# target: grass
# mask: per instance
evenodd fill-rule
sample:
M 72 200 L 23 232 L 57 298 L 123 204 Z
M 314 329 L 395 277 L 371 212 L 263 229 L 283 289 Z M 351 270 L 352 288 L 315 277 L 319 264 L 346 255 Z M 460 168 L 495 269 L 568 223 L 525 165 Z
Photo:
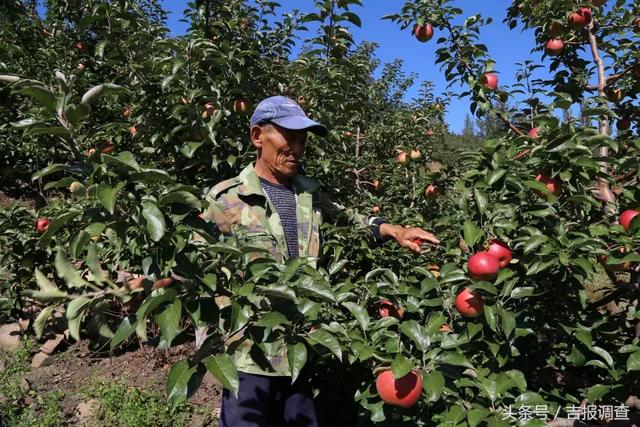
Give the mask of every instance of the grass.
M 159 393 L 128 386 L 122 380 L 111 383 L 95 380 L 79 392 L 85 400 L 92 399 L 98 403 L 93 407 L 95 417 L 100 421 L 100 425 L 117 426 L 180 426 L 185 425 L 190 418 L 194 408 L 188 405 L 183 405 L 179 407 L 172 413 L 166 397 Z
M 0 425 L 8 427 L 50 427 L 59 426 L 64 423 L 60 417 L 61 409 L 59 404 L 62 396 L 60 392 L 52 392 L 44 394 L 39 394 L 33 390 L 24 390 L 21 386 L 22 379 L 31 370 L 30 362 L 33 345 L 32 341 L 28 339 L 23 339 L 23 346 L 17 352 L 4 355 L 6 367 L 0 375 L 0 393 L 3 397 L 0 407 Z

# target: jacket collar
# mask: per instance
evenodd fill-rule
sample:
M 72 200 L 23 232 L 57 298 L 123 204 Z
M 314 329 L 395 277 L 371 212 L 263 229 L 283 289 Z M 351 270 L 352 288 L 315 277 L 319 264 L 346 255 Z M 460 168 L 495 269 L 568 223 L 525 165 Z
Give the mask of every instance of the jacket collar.
M 242 170 L 238 177 L 241 182 L 240 186 L 238 188 L 238 194 L 246 196 L 255 195 L 265 197 L 259 177 L 255 171 L 254 165 L 252 162 Z M 296 194 L 307 192 L 315 192 L 318 188 L 318 184 L 316 181 L 299 174 L 293 178 L 293 186 L 296 191 Z

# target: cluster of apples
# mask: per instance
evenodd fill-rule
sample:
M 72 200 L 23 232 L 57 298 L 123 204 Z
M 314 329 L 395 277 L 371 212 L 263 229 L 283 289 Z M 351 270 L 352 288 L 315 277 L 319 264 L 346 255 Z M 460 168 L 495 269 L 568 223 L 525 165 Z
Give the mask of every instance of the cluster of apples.
M 506 243 L 497 239 L 490 241 L 486 251 L 476 253 L 468 259 L 467 267 L 470 275 L 475 279 L 486 281 L 491 281 L 495 279 L 499 271 L 508 266 L 512 258 L 512 251 Z M 456 297 L 454 305 L 457 311 L 464 317 L 479 317 L 484 311 L 484 298 L 476 292 L 468 288 L 464 288 Z
M 400 151 L 396 156 L 396 160 L 401 164 L 406 164 L 410 158 L 412 160 L 417 160 L 421 158 L 421 153 L 419 149 L 412 149 L 408 155 L 405 151 Z
M 549 33 L 551 37 L 547 42 L 545 46 L 545 52 L 550 56 L 558 56 L 563 52 L 565 44 L 560 36 L 564 30 L 562 25 L 556 22 L 549 27 Z M 587 7 L 580 7 L 569 15 L 568 20 L 568 25 L 574 30 L 579 30 L 590 24 L 593 18 L 593 13 L 591 9 Z M 606 0 L 595 0 L 591 2 L 596 6 L 601 8 L 606 2 Z

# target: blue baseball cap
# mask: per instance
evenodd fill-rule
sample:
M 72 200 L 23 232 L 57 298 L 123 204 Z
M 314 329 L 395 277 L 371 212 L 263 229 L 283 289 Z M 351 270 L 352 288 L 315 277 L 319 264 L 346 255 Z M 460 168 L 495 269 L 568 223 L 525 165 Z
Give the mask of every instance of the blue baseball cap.
M 328 133 L 327 127 L 307 117 L 302 108 L 293 100 L 284 96 L 272 96 L 261 101 L 256 107 L 250 121 L 250 126 L 256 125 L 262 122 L 272 122 L 286 129 L 293 130 L 307 130 L 325 138 Z

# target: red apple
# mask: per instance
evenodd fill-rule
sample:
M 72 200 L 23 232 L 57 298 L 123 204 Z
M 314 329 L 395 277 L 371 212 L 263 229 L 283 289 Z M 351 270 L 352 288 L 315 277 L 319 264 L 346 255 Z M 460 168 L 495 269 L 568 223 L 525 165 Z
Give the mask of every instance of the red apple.
M 81 41 L 80 41 L 75 44 L 76 51 L 77 50 L 80 52 L 86 52 L 88 48 L 87 44 Z
M 429 199 L 433 199 L 437 198 L 440 194 L 439 188 L 438 186 L 433 184 L 429 184 L 425 190 L 425 196 Z
M 403 151 L 401 151 L 401 152 L 397 154 L 396 159 L 400 164 L 405 164 L 407 161 L 407 153 Z
M 233 108 L 234 112 L 241 114 L 247 114 L 251 111 L 252 107 L 252 102 L 246 99 L 237 99 L 233 101 Z
M 628 230 L 634 217 L 638 215 L 640 215 L 640 211 L 634 210 L 626 210 L 620 214 L 619 220 L 619 224 L 623 226 L 625 230 Z
M 433 135 L 435 134 L 433 130 L 427 130 L 426 132 L 425 130 L 425 135 L 429 137 L 435 136 Z
M 46 232 L 51 222 L 51 219 L 43 217 L 41 217 L 36 220 L 35 227 L 36 232 L 41 233 L 42 233 Z
M 539 129 L 538 127 L 534 127 L 528 131 L 528 136 L 535 139 L 536 138 L 538 138 L 539 133 Z
M 101 150 L 101 152 L 105 154 L 109 154 L 112 153 L 115 147 L 114 146 L 112 143 L 108 143 L 108 144 L 104 146 Z
M 416 149 L 412 149 L 410 152 L 410 157 L 412 160 L 416 160 L 421 158 L 421 154 L 420 150 Z
M 138 133 L 138 130 L 136 126 L 135 125 L 130 127 L 130 133 L 133 137 L 134 136 Z
M 373 206 L 372 208 L 372 212 L 377 214 L 378 213 L 380 212 L 381 208 L 378 206 Z
M 413 30 L 414 36 L 421 42 L 425 42 L 430 41 L 434 34 L 433 27 L 428 23 L 421 26 L 416 25 Z
M 457 295 L 454 304 L 457 311 L 464 317 L 477 317 L 483 314 L 484 308 L 484 298 L 479 294 L 468 288 L 465 288 Z
M 379 374 L 376 380 L 376 389 L 381 399 L 386 403 L 404 408 L 409 408 L 415 405 L 419 399 L 421 395 L 423 387 L 423 380 L 416 370 L 411 371 L 410 373 L 398 379 L 394 378 L 393 374 L 391 370 L 386 370 Z
M 381 186 L 381 184 L 379 180 L 377 179 L 373 181 L 373 186 L 376 191 L 380 190 Z
M 490 281 L 496 277 L 500 268 L 498 260 L 486 252 L 479 252 L 469 258 L 467 265 L 469 273 L 473 278 L 481 280 Z
M 492 73 L 485 73 L 482 78 L 481 82 L 484 88 L 491 91 L 496 90 L 498 86 L 498 78 L 496 74 Z
M 536 176 L 535 180 L 544 184 L 545 184 L 547 189 L 551 193 L 556 197 L 560 195 L 561 189 L 561 183 L 557 180 L 552 178 L 545 173 L 541 173 Z M 539 197 L 546 198 L 546 194 L 538 190 L 534 190 L 534 193 L 538 195 Z
M 609 88 L 605 90 L 605 93 L 608 99 L 612 102 L 618 103 L 624 98 L 624 94 L 622 90 L 617 88 Z
M 558 38 L 554 38 L 556 39 L 550 39 L 546 44 L 545 49 L 546 53 L 550 56 L 557 56 L 561 54 L 564 48 L 564 44 L 562 40 Z
M 204 110 L 201 114 L 201 115 L 203 119 L 208 119 L 214 116 L 219 110 L 215 104 L 211 102 L 209 102 L 204 105 Z
M 378 312 L 381 318 L 388 317 L 394 317 L 400 320 L 403 318 L 405 311 L 402 307 L 399 307 L 395 304 L 389 300 L 383 300 L 379 302 Z
M 79 71 L 84 71 L 86 67 L 83 63 L 78 63 L 76 69 Z
M 510 262 L 512 258 L 512 251 L 507 244 L 500 240 L 496 239 L 491 240 L 488 248 L 486 252 L 497 260 L 499 264 L 500 268 L 505 268 Z
M 172 277 L 169 277 L 161 279 L 155 281 L 153 285 L 155 289 L 163 288 L 167 287 L 173 283 L 174 279 Z
M 590 9 L 585 7 L 583 7 L 574 12 L 569 16 L 568 21 L 569 24 L 573 29 L 578 30 L 585 26 L 590 25 L 592 18 L 592 13 Z
M 617 121 L 616 126 L 619 131 L 625 131 L 630 129 L 631 125 L 631 121 L 629 117 L 623 117 Z

